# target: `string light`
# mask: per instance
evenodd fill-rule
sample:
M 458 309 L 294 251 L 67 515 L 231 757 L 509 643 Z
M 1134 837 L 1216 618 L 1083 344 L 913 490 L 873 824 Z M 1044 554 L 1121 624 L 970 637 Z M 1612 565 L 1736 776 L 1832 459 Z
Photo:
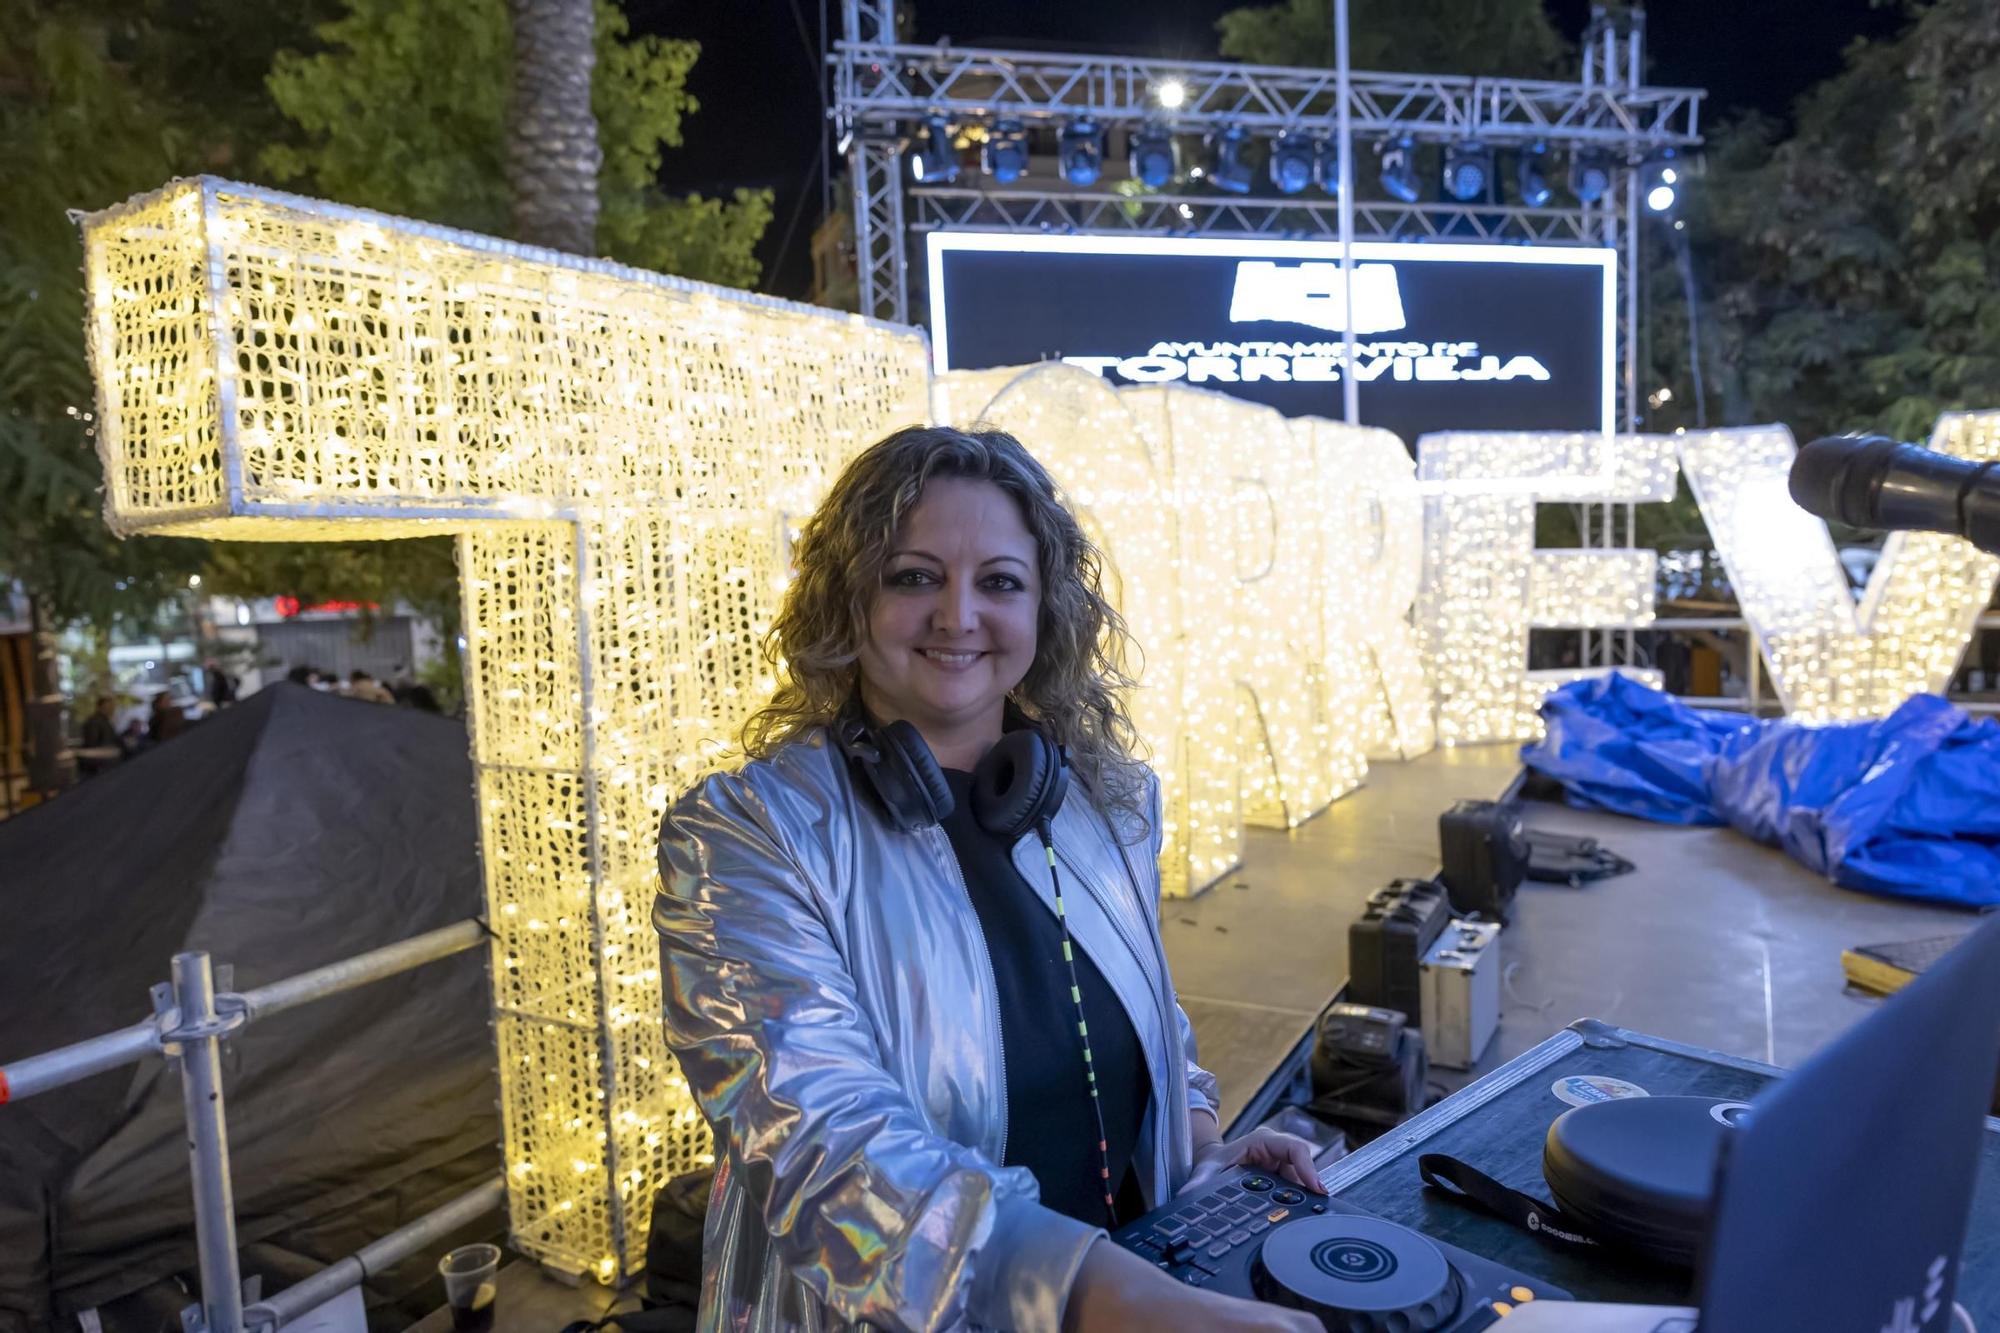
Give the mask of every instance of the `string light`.
M 1392 434 L 1316 420 L 1286 421 L 1267 408 L 1185 386 L 1113 388 L 1100 378 L 1059 363 L 1030 368 L 948 373 L 933 382 L 933 409 L 941 419 L 992 424 L 1032 441 L 1108 558 L 1107 583 L 1145 654 L 1142 687 L 1127 704 L 1161 778 L 1164 803 L 1162 885 L 1169 897 L 1195 893 L 1241 864 L 1244 824 L 1294 827 L 1361 782 L 1369 753 L 1415 756 L 1433 743 L 1428 694 L 1407 615 L 1416 590 L 1421 510 L 1408 454 Z
M 787 579 L 783 532 L 860 446 L 925 414 L 925 346 L 916 332 L 213 180 L 183 182 L 85 221 L 91 347 L 102 405 L 108 519 L 116 530 L 245 540 L 358 539 L 458 533 L 468 693 L 484 870 L 510 1223 L 515 1247 L 556 1268 L 610 1282 L 641 1269 L 652 1197 L 667 1180 L 715 1160 L 707 1128 L 662 1040 L 658 942 L 650 920 L 658 829 L 669 799 L 711 762 L 773 685 L 757 650 Z
M 1425 487 L 1422 591 L 1418 599 L 1417 624 L 1437 699 L 1436 730 L 1446 745 L 1539 736 L 1538 704 L 1549 689 L 1591 671 L 1528 671 L 1530 629 L 1647 625 L 1654 618 L 1654 554 L 1646 550 L 1537 551 L 1534 546 L 1535 509 L 1538 502 L 1619 503 L 1660 502 L 1672 498 L 1677 471 L 1671 440 L 1659 437 L 1509 432 L 1429 434 L 1419 439 L 1418 484 Z M 1657 672 L 1625 670 L 1657 684 Z

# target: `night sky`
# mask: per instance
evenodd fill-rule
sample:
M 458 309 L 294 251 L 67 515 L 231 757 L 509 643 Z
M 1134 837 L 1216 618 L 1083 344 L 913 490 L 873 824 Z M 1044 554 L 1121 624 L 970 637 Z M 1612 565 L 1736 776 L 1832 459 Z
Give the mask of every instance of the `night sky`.
M 839 0 L 624 0 L 635 31 L 699 40 L 703 51 L 689 81 L 702 110 L 686 124 L 686 147 L 668 153 L 662 175 L 669 189 L 717 194 L 740 185 L 776 190 L 776 215 L 760 248 L 768 292 L 803 297 L 810 281 L 809 236 L 820 212 L 819 158 L 822 14 L 837 27 Z M 1649 82 L 1706 88 L 1705 124 L 1750 109 L 1781 117 L 1801 91 L 1840 69 L 1843 49 L 1855 38 L 1889 36 L 1902 25 L 1900 8 L 1859 0 L 1666 0 L 1648 7 Z M 926 44 L 947 36 L 960 45 L 1095 50 L 1189 58 L 1214 57 L 1214 20 L 1237 0 L 915 0 L 916 40 Z M 1590 0 L 1547 0 L 1558 28 L 1574 41 L 1587 21 Z

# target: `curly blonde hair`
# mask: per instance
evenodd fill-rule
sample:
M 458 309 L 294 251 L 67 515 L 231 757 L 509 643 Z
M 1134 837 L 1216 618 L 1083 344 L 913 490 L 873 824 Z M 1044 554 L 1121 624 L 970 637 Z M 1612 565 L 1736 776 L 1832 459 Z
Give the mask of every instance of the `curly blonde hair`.
M 804 528 L 794 550 L 796 573 L 762 648 L 779 682 L 773 699 L 743 725 L 741 748 L 752 758 L 765 757 L 810 728 L 830 724 L 852 697 L 859 681 L 858 654 L 867 637 L 870 610 L 898 530 L 934 477 L 992 482 L 1014 499 L 1036 544 L 1042 589 L 1035 660 L 1008 699 L 1066 748 L 1073 772 L 1089 789 L 1122 838 L 1146 827 L 1146 776 L 1138 735 L 1121 700 L 1137 683 L 1125 667 L 1137 650 L 1122 618 L 1102 592 L 1103 561 L 1047 472 L 1018 440 L 1003 431 L 913 427 L 897 431 L 863 451 L 845 468 Z

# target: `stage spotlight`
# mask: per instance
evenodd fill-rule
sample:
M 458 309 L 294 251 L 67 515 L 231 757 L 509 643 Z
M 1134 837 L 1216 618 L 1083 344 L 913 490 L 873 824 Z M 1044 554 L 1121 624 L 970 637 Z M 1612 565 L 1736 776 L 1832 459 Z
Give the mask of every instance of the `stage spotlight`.
M 1612 171 L 1608 157 L 1598 150 L 1580 149 L 1572 153 L 1569 171 L 1569 191 L 1581 202 L 1587 204 L 1598 202 L 1610 188 Z
M 1651 211 L 1663 213 L 1671 211 L 1677 203 L 1681 171 L 1673 149 L 1663 149 L 1646 163 L 1642 180 L 1643 197 L 1647 206 Z
M 1088 186 L 1096 183 L 1101 176 L 1104 144 L 1104 129 L 1087 115 L 1071 121 L 1061 132 L 1059 139 L 1059 159 L 1063 178 L 1075 185 Z
M 924 137 L 922 146 L 912 153 L 910 160 L 913 177 L 917 183 L 928 184 L 949 183 L 955 179 L 959 170 L 948 122 L 940 115 L 931 115 L 924 123 Z
M 1185 85 L 1178 79 L 1170 79 L 1160 84 L 1156 92 L 1157 100 L 1160 106 L 1167 109 L 1178 109 L 1185 101 Z
M 1313 182 L 1315 171 L 1315 147 L 1313 139 L 1303 132 L 1290 131 L 1280 135 L 1273 144 L 1270 155 L 1269 172 L 1272 183 L 1282 194 L 1297 195 Z
M 1169 183 L 1175 175 L 1177 167 L 1175 142 L 1170 132 L 1162 125 L 1148 125 L 1133 134 L 1130 142 L 1129 157 L 1130 175 L 1147 188 L 1158 189 Z
M 1414 162 L 1414 139 L 1406 135 L 1394 140 L 1383 140 L 1377 147 L 1380 164 L 1379 177 L 1381 186 L 1390 196 L 1406 203 L 1415 203 L 1420 195 Z
M 1489 148 L 1473 142 L 1451 146 L 1446 152 L 1442 178 L 1445 191 L 1458 202 L 1472 202 L 1485 196 L 1490 189 L 1493 178 L 1493 151 Z
M 1025 174 L 1028 164 L 1028 148 L 1025 126 L 1019 119 L 998 120 L 992 128 L 984 148 L 985 169 L 997 182 L 1010 183 Z
M 1206 141 L 1210 154 L 1208 174 L 1216 188 L 1231 193 L 1243 194 L 1249 191 L 1252 178 L 1251 168 L 1244 155 L 1248 140 L 1243 127 L 1232 125 L 1208 135 Z
M 1337 139 L 1330 135 L 1318 139 L 1315 144 L 1314 175 L 1320 189 L 1328 194 L 1338 196 L 1340 188 L 1340 151 Z
M 1553 192 L 1546 173 L 1547 144 L 1536 142 L 1521 149 L 1517 166 L 1517 181 L 1520 203 L 1530 207 L 1542 207 L 1550 201 Z

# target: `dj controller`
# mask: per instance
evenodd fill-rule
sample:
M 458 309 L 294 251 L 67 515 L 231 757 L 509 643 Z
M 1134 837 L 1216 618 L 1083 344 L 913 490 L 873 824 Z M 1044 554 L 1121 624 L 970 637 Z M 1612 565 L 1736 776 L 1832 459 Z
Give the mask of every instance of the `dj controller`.
M 1334 1333 L 1452 1333 L 1486 1328 L 1521 1304 L 1538 1299 L 1569 1299 L 1568 1292 L 1329 1197 L 1304 1192 L 1263 1173 L 1241 1169 L 1223 1174 L 1200 1195 L 1178 1199 L 1119 1230 L 1113 1238 L 1187 1284 L 1313 1313 Z

